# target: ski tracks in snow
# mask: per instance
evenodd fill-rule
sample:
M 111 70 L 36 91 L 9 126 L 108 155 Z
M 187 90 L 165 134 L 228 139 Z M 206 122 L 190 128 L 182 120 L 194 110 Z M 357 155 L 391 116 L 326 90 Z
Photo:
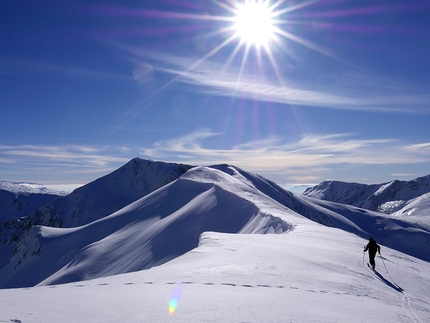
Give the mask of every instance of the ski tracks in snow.
M 377 279 L 382 282 L 386 285 L 391 288 L 399 294 L 399 299 L 400 305 L 406 314 L 407 317 L 410 318 L 411 322 L 416 323 L 424 323 L 417 315 L 411 305 L 411 298 L 405 293 L 404 289 L 399 286 L 390 275 L 388 275 L 389 279 L 385 278 L 381 273 L 377 271 L 372 269 L 368 263 L 367 268 L 370 272 L 374 273 Z M 430 310 L 428 309 L 423 311 L 429 312 Z
M 411 305 L 410 300 L 410 296 L 409 296 L 405 293 L 404 289 L 399 286 L 389 274 L 388 276 L 391 281 L 382 276 L 382 274 L 369 268 L 370 271 L 375 273 L 376 277 L 382 282 L 394 290 L 399 293 L 400 300 L 400 304 L 405 313 L 406 313 L 407 317 L 409 317 L 413 323 L 424 323 L 417 315 Z
M 407 315 L 412 321 L 414 323 L 424 323 L 416 314 L 414 310 L 412 308 L 410 302 L 410 297 L 406 295 L 403 293 L 401 296 L 401 305 L 403 309 Z

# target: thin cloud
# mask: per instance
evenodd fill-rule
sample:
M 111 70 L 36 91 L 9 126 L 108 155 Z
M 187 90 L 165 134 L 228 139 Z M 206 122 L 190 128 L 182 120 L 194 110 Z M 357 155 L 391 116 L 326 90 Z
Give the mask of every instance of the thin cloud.
M 194 86 L 193 90 L 212 95 L 238 97 L 302 106 L 336 109 L 417 113 L 429 112 L 430 96 L 426 94 L 409 93 L 401 94 L 405 91 L 403 86 L 390 84 L 381 78 L 379 83 L 375 81 L 375 76 L 369 77 L 358 73 L 348 75 L 348 82 L 338 82 L 335 77 L 332 81 L 314 79 L 312 82 L 305 83 L 296 81 L 291 77 L 287 82 L 293 85 L 280 85 L 273 81 L 262 81 L 250 76 L 243 75 L 239 78 L 239 72 L 222 70 L 224 65 L 212 62 L 205 62 L 190 69 L 191 59 L 159 53 L 156 54 L 146 54 L 152 59 L 158 61 L 158 66 L 153 65 L 154 69 L 174 76 L 176 82 L 186 83 Z
M 227 163 L 255 171 L 276 172 L 281 172 L 286 169 L 321 168 L 321 167 L 347 164 L 356 165 L 377 165 L 422 163 L 430 161 L 430 152 L 425 155 L 412 151 L 395 139 L 360 139 L 350 138 L 352 134 L 337 134 L 321 136 L 317 135 L 308 135 L 295 142 L 286 142 L 284 138 L 274 137 L 269 139 L 246 143 L 226 149 L 213 149 L 204 146 L 204 138 L 221 135 L 205 130 L 201 132 L 196 132 L 179 138 L 157 142 L 149 149 L 142 150 L 142 156 L 150 151 L 152 157 L 166 157 L 181 162 L 203 165 Z
M 86 183 L 110 172 L 123 165 L 136 155 L 130 155 L 127 147 L 102 147 L 71 145 L 0 145 L 0 178 L 6 180 L 32 182 L 41 182 L 44 184 L 79 184 Z
M 430 143 L 419 143 L 421 144 L 417 144 L 411 145 L 406 147 L 408 150 L 427 153 L 430 151 Z
M 317 181 L 317 174 L 325 173 L 329 169 L 334 169 L 367 165 L 410 165 L 430 162 L 430 143 L 405 144 L 398 140 L 390 138 L 364 139 L 357 139 L 356 135 L 347 133 L 322 135 L 309 134 L 293 141 L 277 135 L 220 149 L 212 147 L 209 142 L 225 135 L 224 133 L 214 132 L 209 129 L 201 129 L 177 138 L 155 142 L 151 146 L 140 149 L 140 154 L 144 158 L 206 166 L 227 163 L 268 176 L 284 177 Z M 0 172 L 0 177 L 16 180 L 30 180 L 44 178 L 52 183 L 51 178 L 61 176 L 62 183 L 85 182 L 85 178 L 91 177 L 95 180 L 102 173 L 107 173 L 121 166 L 139 154 L 139 150 L 125 147 L 101 147 L 69 145 L 54 146 L 32 145 L 0 145 L 0 162 L 3 166 Z
M 417 177 L 418 175 L 414 173 L 393 173 L 395 174 L 391 174 L 391 176 L 396 177 L 407 177 L 409 178 L 413 177 Z
M 96 167 L 105 166 L 112 163 L 116 163 L 128 161 L 128 160 L 122 157 L 113 156 L 112 154 L 115 153 L 115 149 L 103 148 L 101 149 L 88 146 L 75 146 L 71 145 L 55 146 L 33 145 L 19 145 L 15 146 L 7 145 L 0 145 L 0 156 L 7 156 L 8 159 L 0 158 L 0 163 L 3 160 L 12 160 L 16 163 L 21 163 L 23 162 L 35 165 L 37 164 L 63 166 L 69 166 L 78 167 L 83 165 Z M 122 146 L 119 151 L 123 150 Z
M 17 162 L 13 159 L 7 158 L 0 158 L 0 164 L 13 164 Z

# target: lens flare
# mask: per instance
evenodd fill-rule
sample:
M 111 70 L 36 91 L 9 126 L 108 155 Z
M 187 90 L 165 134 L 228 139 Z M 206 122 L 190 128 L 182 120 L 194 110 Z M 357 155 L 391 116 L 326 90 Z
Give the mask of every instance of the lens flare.
M 168 314 L 172 316 L 175 311 L 181 294 L 181 290 L 180 286 L 176 286 L 173 292 L 172 293 L 171 299 L 169 305 Z

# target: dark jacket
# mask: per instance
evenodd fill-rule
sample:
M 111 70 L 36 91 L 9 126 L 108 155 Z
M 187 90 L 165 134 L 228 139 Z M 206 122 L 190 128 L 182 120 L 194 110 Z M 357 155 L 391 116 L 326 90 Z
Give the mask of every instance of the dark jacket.
M 375 240 L 370 240 L 366 247 L 364 251 L 367 252 L 365 251 L 369 250 L 369 254 L 377 255 L 376 254 L 377 252 L 380 253 L 380 247 L 376 242 Z

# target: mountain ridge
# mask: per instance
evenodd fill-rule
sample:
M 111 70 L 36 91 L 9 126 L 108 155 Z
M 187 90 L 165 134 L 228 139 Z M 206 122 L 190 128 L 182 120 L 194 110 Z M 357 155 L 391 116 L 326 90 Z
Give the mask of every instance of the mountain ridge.
M 163 263 L 197 247 L 201 233 L 205 231 L 215 231 L 231 233 L 281 233 L 292 229 L 292 224 L 261 210 L 258 205 L 266 203 L 266 196 L 236 179 L 231 179 L 229 175 L 219 170 L 205 167 L 196 167 L 181 177 L 112 214 L 80 227 L 66 228 L 35 226 L 26 240 L 22 240 L 17 244 L 21 247 L 8 265 L 0 269 L 1 276 L 7 278 L 0 282 L 0 287 L 31 286 L 41 282 L 63 283 L 82 278 L 87 279 L 130 271 L 142 270 Z M 252 193 L 254 199 L 262 200 L 256 204 L 248 202 L 246 195 Z M 123 253 L 117 251 L 119 245 L 133 246 Z M 28 275 L 29 268 L 40 268 Z M 232 193 L 237 191 L 237 186 L 241 187 L 239 195 Z M 59 249 L 60 245 L 65 246 L 60 253 Z M 40 270 L 42 264 L 46 267 Z M 94 268 L 101 269 L 94 272 Z
M 17 218 L 24 217 L 30 214 L 34 210 L 39 208 L 48 203 L 53 202 L 55 199 L 63 197 L 61 195 L 50 193 L 42 193 L 20 192 L 15 192 L 4 189 L 0 189 L 0 221 L 9 218 Z
M 261 176 L 227 164 L 199 167 L 168 163 L 160 163 L 139 159 L 134 159 L 117 170 L 77 190 L 84 200 L 84 193 L 93 193 L 93 202 L 111 203 L 112 212 L 94 214 L 94 204 L 87 203 L 86 217 L 81 216 L 72 221 L 69 214 L 60 211 L 77 209 L 70 206 L 70 201 L 82 202 L 73 192 L 55 203 L 66 202 L 40 221 L 36 218 L 20 219 L 13 218 L 0 222 L 0 233 L 4 243 L 0 245 L 0 278 L 0 288 L 5 288 L 55 284 L 84 280 L 146 269 L 163 264 L 197 247 L 202 233 L 206 231 L 253 234 L 288 233 L 304 225 L 316 228 L 322 225 L 347 231 L 366 239 L 370 236 L 376 236 L 380 244 L 430 262 L 430 230 L 426 218 L 419 223 L 412 217 L 396 217 L 343 204 L 320 200 L 287 191 L 275 183 Z M 119 196 L 126 196 L 128 200 L 118 207 L 117 200 Z M 116 198 L 105 198 L 104 190 Z
M 338 181 L 325 181 L 313 187 L 306 189 L 303 195 L 314 198 L 358 207 L 387 214 L 391 214 L 399 211 L 411 200 L 417 198 L 422 195 L 430 192 L 430 175 L 419 177 L 409 181 L 402 181 L 396 180 L 380 184 L 367 184 L 353 183 Z

